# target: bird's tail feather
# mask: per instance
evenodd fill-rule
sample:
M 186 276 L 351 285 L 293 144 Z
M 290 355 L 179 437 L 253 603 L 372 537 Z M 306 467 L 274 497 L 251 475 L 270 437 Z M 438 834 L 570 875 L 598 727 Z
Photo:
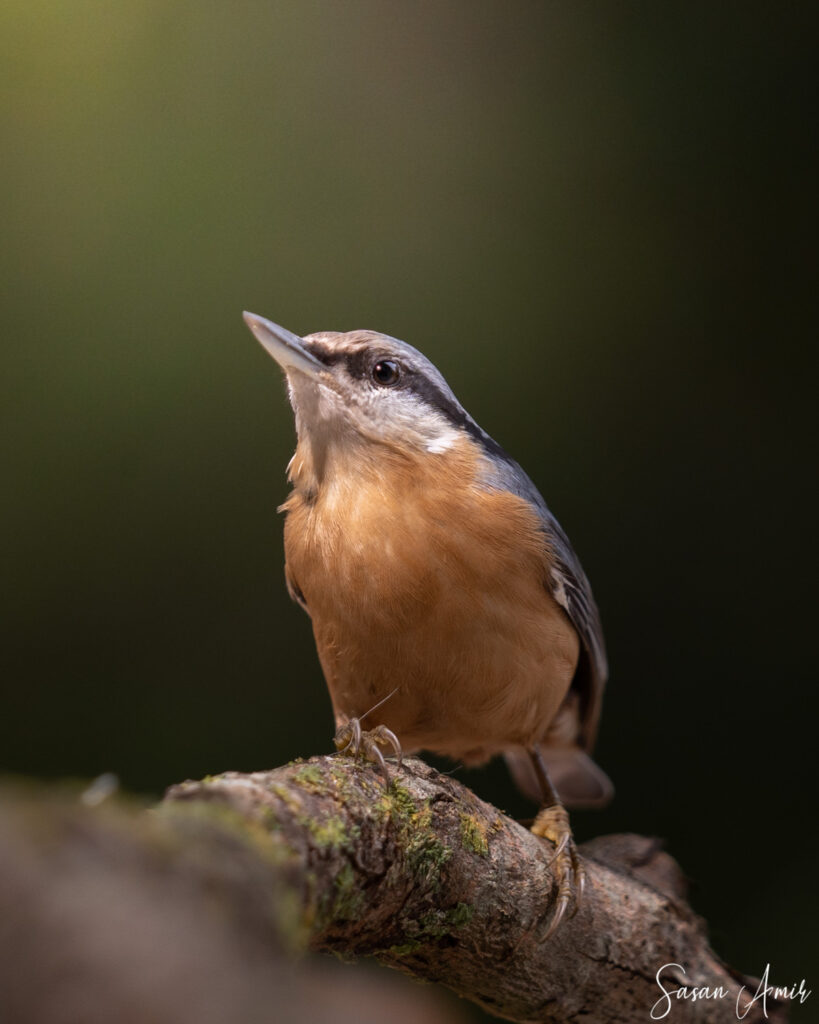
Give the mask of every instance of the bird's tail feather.
M 551 747 L 540 743 L 539 749 L 548 770 L 550 778 L 565 807 L 572 808 L 600 808 L 609 803 L 614 793 L 614 787 L 607 775 L 583 750 L 576 746 Z M 542 798 L 541 788 L 536 777 L 529 753 L 521 748 L 505 752 L 507 764 L 518 788 L 535 802 L 540 802 Z

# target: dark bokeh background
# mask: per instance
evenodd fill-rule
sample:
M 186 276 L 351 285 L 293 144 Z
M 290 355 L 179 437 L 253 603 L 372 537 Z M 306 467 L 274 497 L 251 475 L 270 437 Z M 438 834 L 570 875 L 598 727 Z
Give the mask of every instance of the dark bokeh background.
M 371 327 L 414 342 L 438 364 L 470 411 L 527 469 L 565 525 L 592 579 L 606 625 L 612 672 L 598 755 L 619 789 L 610 811 L 575 816 L 579 837 L 617 829 L 663 835 L 688 872 L 720 953 L 742 969 L 795 981 L 816 967 L 815 890 L 802 880 L 816 860 L 815 512 L 807 498 L 815 473 L 815 223 L 809 216 L 815 191 L 815 41 L 808 4 L 433 2 L 130 2 L 16 0 L 0 6 L 2 371 L 2 687 L 0 769 L 48 777 L 116 772 L 129 789 L 158 793 L 171 782 L 225 769 L 257 769 L 330 748 L 331 716 L 306 617 L 286 598 L 278 516 L 294 429 L 277 370 L 240 322 L 245 307 L 298 331 Z M 524 815 L 501 766 L 460 775 L 484 795 Z

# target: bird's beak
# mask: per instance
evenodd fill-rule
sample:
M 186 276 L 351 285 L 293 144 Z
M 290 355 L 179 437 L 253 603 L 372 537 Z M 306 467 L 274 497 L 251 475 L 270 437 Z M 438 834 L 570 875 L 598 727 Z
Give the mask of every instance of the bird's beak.
M 302 339 L 284 328 L 255 314 L 245 311 L 243 317 L 247 325 L 258 341 L 286 372 L 298 370 L 307 375 L 314 376 L 327 368 L 313 354 L 308 351 Z

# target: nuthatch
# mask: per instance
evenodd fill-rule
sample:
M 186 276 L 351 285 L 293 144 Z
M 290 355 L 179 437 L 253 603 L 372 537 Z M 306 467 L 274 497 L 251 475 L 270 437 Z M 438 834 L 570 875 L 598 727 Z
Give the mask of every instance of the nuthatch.
M 377 332 L 318 333 L 302 338 L 252 313 L 243 314 L 250 330 L 285 371 L 297 429 L 297 448 L 288 468 L 293 490 L 285 504 L 285 575 L 290 594 L 311 617 L 317 649 L 336 715 L 336 745 L 384 763 L 380 747 L 409 752 L 424 749 L 475 765 L 503 752 L 520 787 L 542 805 L 531 829 L 554 843 L 558 897 L 549 935 L 582 892 L 583 874 L 564 806 L 600 806 L 612 796 L 611 782 L 588 756 L 595 739 L 607 667 L 599 616 L 588 581 L 564 533 L 526 473 L 470 418 L 434 365 L 412 346 Z M 365 712 L 373 731 L 361 731 Z

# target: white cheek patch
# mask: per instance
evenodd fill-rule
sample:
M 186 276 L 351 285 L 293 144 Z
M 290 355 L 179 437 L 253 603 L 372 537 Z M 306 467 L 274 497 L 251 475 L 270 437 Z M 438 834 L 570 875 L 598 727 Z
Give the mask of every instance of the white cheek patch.
M 372 420 L 379 425 L 382 436 L 420 448 L 431 454 L 441 454 L 451 449 L 460 440 L 461 432 L 439 412 L 431 408 L 414 396 L 404 392 L 397 391 L 386 395 L 374 395 L 375 401 L 371 403 Z
M 303 378 L 299 373 L 289 377 L 291 400 L 296 412 L 297 429 L 309 435 L 314 450 L 322 450 L 332 444 L 351 440 L 356 435 L 370 440 L 404 444 L 434 454 L 442 454 L 452 449 L 462 437 L 462 432 L 441 413 L 406 391 L 399 390 L 388 392 L 367 388 L 353 390 L 344 395 L 320 382 Z
M 426 443 L 425 447 L 427 452 L 435 454 L 440 454 L 446 452 L 455 445 L 459 438 L 459 432 L 453 428 L 445 428 L 438 436 L 431 439 Z

